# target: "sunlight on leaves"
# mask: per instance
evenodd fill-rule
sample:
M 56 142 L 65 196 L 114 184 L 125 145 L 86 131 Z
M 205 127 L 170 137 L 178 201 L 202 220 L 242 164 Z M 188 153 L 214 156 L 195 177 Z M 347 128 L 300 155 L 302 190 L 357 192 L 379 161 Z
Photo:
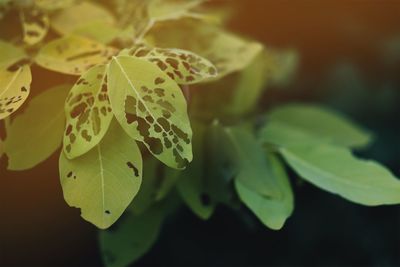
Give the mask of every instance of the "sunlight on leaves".
M 362 147 L 368 145 L 371 141 L 371 135 L 343 116 L 329 109 L 313 105 L 299 104 L 289 104 L 278 108 L 270 112 L 267 116 L 267 120 L 266 124 L 262 129 L 260 133 L 260 137 L 263 142 L 283 146 L 291 146 L 299 144 L 307 144 L 328 143 L 341 146 L 350 147 Z
M 0 69 L 0 120 L 5 118 L 14 112 L 24 103 L 28 96 L 30 91 L 30 85 L 32 80 L 31 71 L 29 65 L 23 65 L 20 67 L 16 66 L 16 68 Z
M 73 4 L 76 0 L 34 0 L 35 5 L 40 8 L 45 10 L 52 11 L 59 9 L 65 8 Z
M 292 214 L 294 207 L 294 199 L 289 180 L 284 168 L 278 158 L 272 154 L 268 154 L 266 158 L 265 158 L 270 170 L 268 173 L 260 174 L 264 179 L 271 179 L 275 180 L 281 193 L 279 197 L 272 197 L 272 198 L 263 196 L 253 190 L 250 189 L 246 186 L 238 179 L 235 180 L 236 189 L 240 198 L 247 207 L 268 227 L 274 230 L 280 230 L 283 226 L 288 217 Z
M 107 92 L 106 76 L 107 68 L 105 65 L 99 65 L 90 69 L 80 77 L 76 83 L 72 88 L 69 94 L 65 104 L 66 124 L 66 128 L 64 136 L 64 151 L 67 158 L 72 159 L 81 155 L 87 152 L 99 143 L 107 131 L 111 122 L 113 115 Z
M 70 85 L 62 85 L 47 90 L 36 96 L 30 101 L 22 114 L 15 117 L 9 127 L 7 127 L 7 138 L 4 143 L 5 147 L 5 151 L 8 157 L 8 170 L 25 170 L 33 167 L 45 160 L 57 150 L 61 145 L 65 122 L 64 111 L 63 107 L 65 99 L 70 88 Z
M 168 166 L 179 169 L 184 168 L 192 159 L 191 140 L 192 132 L 187 113 L 186 101 L 180 88 L 171 78 L 152 63 L 137 57 L 119 56 L 113 58 L 110 64 L 108 75 L 109 96 L 113 111 L 120 124 L 131 137 L 144 143 L 151 153 Z
M 327 191 L 341 196 L 350 201 L 360 204 L 371 206 L 400 203 L 400 180 L 394 176 L 391 172 L 381 165 L 373 161 L 358 159 L 352 155 L 348 149 L 326 145 L 303 145 L 299 145 L 288 148 L 281 148 L 280 152 L 291 167 L 303 178 L 314 185 Z
M 69 36 L 67 37 L 60 38 L 46 44 L 39 52 L 35 60 L 37 64 L 44 68 L 61 73 L 73 75 L 81 75 L 90 68 L 98 64 L 103 64 L 109 61 L 113 55 L 117 52 L 114 48 L 108 47 L 102 44 L 83 37 L 73 36 Z
M 140 151 L 135 141 L 130 138 L 120 127 L 117 122 L 113 122 L 109 130 L 101 142 L 93 149 L 80 157 L 73 160 L 68 160 L 62 151 L 59 162 L 61 182 L 66 202 L 72 207 L 76 207 L 81 209 L 81 216 L 86 220 L 103 229 L 107 228 L 113 224 L 121 215 L 133 199 L 139 190 L 142 178 L 142 160 Z
M 217 76 L 217 71 L 213 64 L 206 59 L 188 51 L 178 49 L 156 48 L 152 48 L 142 44 L 140 44 L 132 48 L 123 50 L 119 55 L 133 56 L 145 59 L 155 64 L 171 78 L 179 84 L 191 84 L 200 82 Z

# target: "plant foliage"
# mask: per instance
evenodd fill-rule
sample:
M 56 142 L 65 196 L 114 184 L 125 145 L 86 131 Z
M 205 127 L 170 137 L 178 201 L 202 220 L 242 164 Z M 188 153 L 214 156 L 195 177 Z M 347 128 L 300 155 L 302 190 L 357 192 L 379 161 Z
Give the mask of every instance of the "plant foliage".
M 7 137 L 0 141 L 0 156 L 7 155 L 9 170 L 28 170 L 59 151 L 60 181 L 67 204 L 80 209 L 82 218 L 102 229 L 110 227 L 123 215 L 122 220 L 109 231 L 100 231 L 100 243 L 105 263 L 110 266 L 127 265 L 142 256 L 154 243 L 166 217 L 185 203 L 201 220 L 210 218 L 218 205 L 225 205 L 237 210 L 244 205 L 271 230 L 281 229 L 294 210 L 294 196 L 286 167 L 291 168 L 303 179 L 320 188 L 359 204 L 371 206 L 400 203 L 400 181 L 387 169 L 376 162 L 359 159 L 352 154 L 352 149 L 365 147 L 372 141 L 371 134 L 340 114 L 326 108 L 308 104 L 281 105 L 267 112 L 257 104 L 264 90 L 272 86 L 279 88 L 289 83 L 296 69 L 298 58 L 294 51 L 277 51 L 223 30 L 223 21 L 207 13 L 209 7 L 200 0 L 115 0 L 111 1 L 37 0 L 22 1 L 2 0 L 0 4 L 1 25 L 19 24 L 22 31 L 0 32 L 0 118 L 6 126 Z M 40 69 L 46 75 L 64 75 L 74 80 L 74 84 L 61 84 L 38 93 L 31 83 L 40 77 L 32 76 L 31 69 Z M 27 101 L 31 89 L 35 96 Z

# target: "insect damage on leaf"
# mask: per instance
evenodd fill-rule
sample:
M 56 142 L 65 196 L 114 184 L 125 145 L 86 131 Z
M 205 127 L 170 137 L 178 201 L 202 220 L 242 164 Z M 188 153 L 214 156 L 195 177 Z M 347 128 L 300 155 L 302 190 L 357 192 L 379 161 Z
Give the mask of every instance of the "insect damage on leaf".
M 60 38 L 50 42 L 41 49 L 35 59 L 36 63 L 44 68 L 54 71 L 72 75 L 80 75 L 90 68 L 96 65 L 108 62 L 114 54 L 116 54 L 117 50 L 111 47 L 106 46 L 102 44 L 83 37 L 73 36 L 68 36 L 66 37 Z
M 184 168 L 188 162 L 192 161 L 191 139 L 192 133 L 187 113 L 187 106 L 183 93 L 177 84 L 168 75 L 163 72 L 155 65 L 150 62 L 136 57 L 118 56 L 111 61 L 108 73 L 109 96 L 113 111 L 120 124 L 131 137 L 143 142 L 147 146 L 151 153 L 167 165 L 174 168 Z
M 78 79 L 67 98 L 65 106 L 66 122 L 66 128 L 64 136 L 64 151 L 67 157 L 71 159 L 84 154 L 98 144 L 107 131 L 113 116 L 107 92 L 106 75 L 107 67 L 103 64 L 90 69 Z
M 206 59 L 191 52 L 179 49 L 167 48 L 152 48 L 142 44 L 140 44 L 128 49 L 123 50 L 119 55 L 126 55 L 138 57 L 145 59 L 156 64 L 158 67 L 179 84 L 191 84 L 200 82 L 217 76 L 217 69 L 211 62 Z
M 81 208 L 81 216 L 86 220 L 94 224 L 98 227 L 104 229 L 110 226 L 119 218 L 138 192 L 141 184 L 142 176 L 142 160 L 140 151 L 135 141 L 130 138 L 120 127 L 117 122 L 111 124 L 110 129 L 102 140 L 96 147 L 80 157 L 69 161 L 61 151 L 59 164 L 60 168 L 60 178 L 65 200 L 70 206 Z
M 0 119 L 7 117 L 14 112 L 24 103 L 28 96 L 30 91 L 30 86 L 32 79 L 31 75 L 31 71 L 29 65 L 25 65 L 19 66 L 14 64 L 6 69 L 0 69 Z
M 25 10 L 20 13 L 23 28 L 23 32 L 24 36 L 23 39 L 25 43 L 29 45 L 33 45 L 41 41 L 46 35 L 48 31 L 50 23 L 47 15 L 43 12 L 35 8 L 30 10 Z

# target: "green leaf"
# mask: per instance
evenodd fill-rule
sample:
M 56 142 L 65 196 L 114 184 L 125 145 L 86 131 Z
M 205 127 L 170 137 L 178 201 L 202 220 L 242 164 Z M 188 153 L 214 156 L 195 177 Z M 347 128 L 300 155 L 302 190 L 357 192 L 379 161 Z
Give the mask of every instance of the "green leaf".
M 5 151 L 8 157 L 8 170 L 25 170 L 33 167 L 45 160 L 55 152 L 61 145 L 64 128 L 65 119 L 64 114 L 63 105 L 69 89 L 70 85 L 62 85 L 47 90 L 33 98 L 29 103 L 24 113 L 15 117 L 11 124 L 7 128 L 7 138 L 5 141 Z
M 371 206 L 387 204 L 400 204 L 400 180 L 393 176 L 391 172 L 384 167 L 374 161 L 357 159 L 352 154 L 348 149 L 326 145 L 305 145 L 295 147 L 281 148 L 280 151 L 290 166 L 303 178 L 313 184 L 327 191 L 341 196 L 355 203 Z
M 159 201 L 165 198 L 172 190 L 177 183 L 180 176 L 180 171 L 173 169 L 170 168 L 166 166 L 163 166 L 163 175 L 160 180 L 158 184 L 157 189 L 155 196 L 155 201 Z
M 258 179 L 268 179 L 275 180 L 280 192 L 280 197 L 272 197 L 272 198 L 263 196 L 244 185 L 240 180 L 236 179 L 235 182 L 236 189 L 240 198 L 247 207 L 268 227 L 274 230 L 278 230 L 282 228 L 285 222 L 293 212 L 294 204 L 293 194 L 288 177 L 283 166 L 277 157 L 272 154 L 268 154 L 266 158 L 267 162 L 271 171 L 267 173 L 261 173 Z
M 206 58 L 217 67 L 218 73 L 217 78 L 221 78 L 229 74 L 246 68 L 263 49 L 262 44 L 255 42 L 245 40 L 237 36 L 224 31 L 217 27 L 199 20 L 189 20 L 183 21 L 179 20 L 168 23 L 164 23 L 153 30 L 149 32 L 148 38 L 156 47 L 172 47 L 184 49 L 191 51 Z
M 31 71 L 29 65 L 23 65 L 20 67 L 4 69 L 0 69 L 0 120 L 5 118 L 14 112 L 24 103 L 28 96 L 30 91 L 30 85 L 32 80 Z
M 102 44 L 83 37 L 73 36 L 68 36 L 57 39 L 46 44 L 39 52 L 35 60 L 37 64 L 44 68 L 61 73 L 73 75 L 80 75 L 87 71 L 90 68 L 96 65 L 107 63 L 116 52 L 115 48 L 108 47 Z
M 134 46 L 133 48 L 123 50 L 120 55 L 132 56 L 139 57 L 154 63 L 169 76 L 179 84 L 191 84 L 200 82 L 217 76 L 217 71 L 213 64 L 206 59 L 199 56 L 191 52 L 179 49 L 167 48 L 152 48 L 142 44 Z
M 273 179 L 264 179 L 261 177 L 273 177 L 273 175 L 265 157 L 265 153 L 263 148 L 257 141 L 251 130 L 244 127 L 225 128 L 226 136 L 226 150 L 230 149 L 233 161 L 237 167 L 238 171 L 236 179 L 240 181 L 242 185 L 264 197 L 277 198 L 282 197 L 277 182 Z
M 22 49 L 11 44 L 0 40 L 0 51 L 4 51 L 0 54 L 0 69 L 4 69 L 9 67 L 15 63 L 22 60 L 26 57 L 25 53 Z
M 149 15 L 153 20 L 158 21 L 171 20 L 175 20 L 183 17 L 189 15 L 189 11 L 194 8 L 200 5 L 205 0 L 152 0 L 149 6 Z
M 142 178 L 142 160 L 140 151 L 135 142 L 114 122 L 101 142 L 92 150 L 80 157 L 72 160 L 68 160 L 62 151 L 59 162 L 61 182 L 66 202 L 72 207 L 76 207 L 81 209 L 81 216 L 86 220 L 103 229 L 107 228 L 113 224 L 121 215 L 135 196 L 139 190 Z
M 151 153 L 168 166 L 179 169 L 185 167 L 187 163 L 192 160 L 191 139 L 192 133 L 187 113 L 187 107 L 185 99 L 181 90 L 177 84 L 154 64 L 145 60 L 136 57 L 118 56 L 111 61 L 108 73 L 108 78 L 109 96 L 114 114 L 127 133 L 133 138 L 144 143 Z
M 242 114 L 250 111 L 254 109 L 266 85 L 269 78 L 266 71 L 270 68 L 271 63 L 266 61 L 265 57 L 259 56 L 254 59 L 252 63 L 247 66 L 243 71 L 239 73 L 234 86 L 232 98 L 229 104 L 225 108 L 227 112 L 235 114 Z
M 79 3 L 64 9 L 57 13 L 52 17 L 51 24 L 54 30 L 61 34 L 61 35 L 76 34 L 87 37 L 91 39 L 97 40 L 103 43 L 107 43 L 117 36 L 119 32 L 115 26 L 115 18 L 109 11 L 100 5 L 93 2 L 79 2 Z
M 99 65 L 90 69 L 80 77 L 71 90 L 65 103 L 66 125 L 66 130 L 64 136 L 64 151 L 67 158 L 72 159 L 84 154 L 97 145 L 105 135 L 111 122 L 113 115 L 108 97 L 107 90 L 106 77 L 107 67 L 103 65 Z
M 211 197 L 209 183 L 206 174 L 206 166 L 204 161 L 206 156 L 204 153 L 204 134 L 206 130 L 206 126 L 199 123 L 193 125 L 194 132 L 193 141 L 194 160 L 185 170 L 181 171 L 177 185 L 177 188 L 185 204 L 200 218 L 206 220 L 211 216 L 215 209 L 215 200 Z
M 149 157 L 144 161 L 143 172 L 143 177 L 140 191 L 130 205 L 128 209 L 134 214 L 137 215 L 141 214 L 147 210 L 155 201 L 155 196 L 157 188 L 157 183 L 160 178 L 159 176 L 160 174 L 159 169 L 163 167 L 159 164 L 161 164 L 158 160 L 153 157 Z
M 361 147 L 367 145 L 371 140 L 371 135 L 341 115 L 325 108 L 312 105 L 298 104 L 291 104 L 276 109 L 269 113 L 267 117 L 267 125 L 261 130 L 260 137 L 263 142 L 286 147 L 301 144 L 306 144 L 327 143 L 340 146 L 349 147 Z
M 41 41 L 46 35 L 49 29 L 50 22 L 47 14 L 43 12 L 38 9 L 32 8 L 34 9 L 25 10 L 20 13 L 23 31 L 23 41 L 29 45 L 33 45 Z
M 118 223 L 113 227 L 116 227 L 106 231 L 101 231 L 99 240 L 104 264 L 109 267 L 127 266 L 134 262 L 144 255 L 155 243 L 160 232 L 164 218 L 176 208 L 178 204 L 176 198 L 170 197 L 161 203 L 157 203 L 145 212 L 139 215 L 135 215 L 134 213 L 127 211 Z

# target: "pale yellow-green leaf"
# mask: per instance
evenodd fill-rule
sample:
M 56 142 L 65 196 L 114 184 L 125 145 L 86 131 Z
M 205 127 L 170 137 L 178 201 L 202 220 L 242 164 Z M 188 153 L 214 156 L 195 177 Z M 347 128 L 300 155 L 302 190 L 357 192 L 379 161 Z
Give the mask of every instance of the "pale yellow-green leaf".
M 22 37 L 24 42 L 29 45 L 33 45 L 41 41 L 46 35 L 49 29 L 50 22 L 47 14 L 37 9 L 33 8 L 34 9 L 25 10 L 21 12 L 21 19 L 23 31 L 24 36 Z
M 6 69 L 0 69 L 0 120 L 5 118 L 14 112 L 24 103 L 28 96 L 30 91 L 30 85 L 32 80 L 31 71 L 29 65 L 24 65 L 10 72 Z
M 175 20 L 189 15 L 190 10 L 200 5 L 205 0 L 151 0 L 149 6 L 149 14 L 150 18 L 156 21 L 171 20 Z
M 0 40 L 0 52 L 1 50 L 0 57 L 0 69 L 8 68 L 9 67 L 15 63 L 22 60 L 26 57 L 25 53 L 22 48 L 17 47 L 10 43 L 3 41 Z
M 107 228 L 113 224 L 122 214 L 133 199 L 139 190 L 142 178 L 142 160 L 140 151 L 135 141 L 130 138 L 120 127 L 115 121 L 101 142 L 92 150 L 78 158 L 69 161 L 61 151 L 59 166 L 60 168 L 60 178 L 65 200 L 72 207 L 76 207 L 81 209 L 81 216 L 86 220 L 103 229 Z
M 317 145 L 301 145 L 280 149 L 281 153 L 290 166 L 303 178 L 309 182 L 327 191 L 341 196 L 346 199 L 356 203 L 371 206 L 400 203 L 400 180 L 393 175 L 388 169 L 374 161 L 358 159 L 346 148 L 337 147 L 323 144 Z
M 73 33 L 78 33 L 84 36 L 91 38 L 95 37 L 96 41 L 101 38 L 101 33 L 104 29 L 109 30 L 115 23 L 115 18 L 106 8 L 101 5 L 94 2 L 83 1 L 64 9 L 52 16 L 51 25 L 54 30 L 63 35 L 67 35 Z M 109 31 L 105 31 L 106 34 L 109 34 Z
M 61 145 L 65 122 L 64 110 L 63 107 L 65 99 L 71 86 L 69 85 L 62 85 L 47 90 L 33 98 L 28 104 L 26 110 L 21 114 L 15 117 L 12 122 L 7 128 L 7 138 L 4 143 L 5 147 L 5 151 L 8 157 L 8 170 L 25 170 L 33 167 L 45 160 L 55 152 Z
M 266 197 L 261 195 L 255 191 L 250 189 L 241 182 L 240 180 L 236 179 L 235 182 L 236 189 L 240 198 L 247 207 L 268 227 L 275 230 L 281 229 L 288 217 L 292 214 L 294 207 L 294 201 L 293 194 L 288 177 L 283 166 L 277 157 L 272 154 L 268 154 L 266 158 L 270 171 L 271 172 L 260 174 L 260 179 L 270 179 L 275 180 L 280 192 L 279 197 Z
M 300 104 L 289 104 L 272 110 L 267 116 L 266 124 L 262 129 L 260 133 L 260 137 L 263 142 L 281 146 L 290 146 L 309 143 L 328 143 L 341 146 L 354 147 L 361 147 L 367 145 L 371 140 L 371 135 L 349 120 L 340 114 L 328 109 L 314 105 Z
M 182 92 L 178 85 L 167 75 L 163 72 L 154 64 L 148 61 L 135 57 L 119 56 L 113 58 L 110 64 L 108 74 L 108 86 L 110 102 L 114 113 L 119 122 L 128 134 L 133 138 L 144 143 L 153 155 L 172 168 L 184 168 L 188 162 L 192 161 L 191 139 L 192 133 L 187 113 L 187 104 Z M 134 114 L 129 112 L 133 110 Z
M 67 158 L 72 159 L 77 157 L 87 152 L 99 143 L 107 131 L 111 122 L 113 115 L 108 97 L 106 78 L 107 66 L 103 65 L 99 65 L 90 69 L 80 77 L 76 83 L 72 88 L 65 103 L 66 127 L 64 138 L 64 152 Z
M 141 44 L 135 46 L 132 48 L 121 51 L 120 55 L 123 55 L 139 57 L 149 61 L 155 64 L 169 76 L 179 84 L 191 84 L 200 82 L 217 76 L 217 71 L 214 65 L 206 59 L 189 51 L 171 48 L 154 48 Z
M 80 75 L 95 65 L 107 63 L 117 51 L 113 48 L 83 37 L 73 36 L 68 36 L 57 39 L 46 44 L 39 52 L 35 59 L 37 64 L 44 68 L 54 71 L 72 75 Z

